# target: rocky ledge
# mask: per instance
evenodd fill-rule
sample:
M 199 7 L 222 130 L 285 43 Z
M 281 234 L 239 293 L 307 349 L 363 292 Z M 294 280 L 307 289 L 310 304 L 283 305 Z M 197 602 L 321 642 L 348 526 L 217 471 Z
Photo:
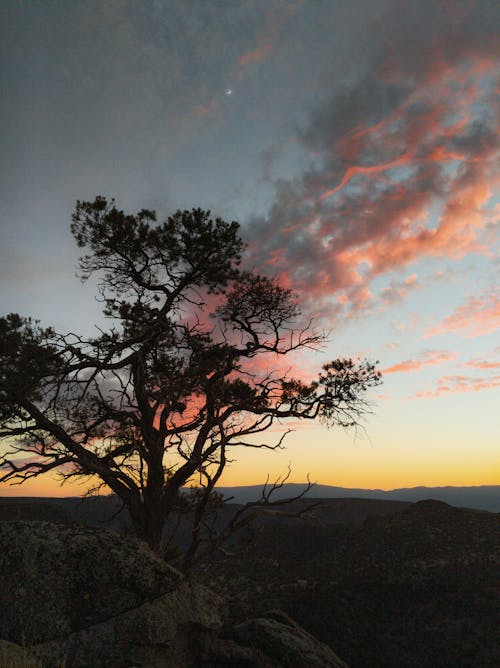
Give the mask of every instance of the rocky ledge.
M 143 544 L 106 530 L 47 522 L 7 521 L 0 524 L 0 649 L 10 662 L 9 666 L 28 666 L 34 658 L 37 667 L 66 665 L 75 668 L 122 668 L 131 667 L 158 668 L 198 666 L 233 666 L 261 668 L 297 667 L 342 668 L 346 666 L 329 647 L 321 643 L 283 614 L 275 612 L 231 625 L 224 617 L 225 601 L 207 588 L 186 577 L 163 561 Z

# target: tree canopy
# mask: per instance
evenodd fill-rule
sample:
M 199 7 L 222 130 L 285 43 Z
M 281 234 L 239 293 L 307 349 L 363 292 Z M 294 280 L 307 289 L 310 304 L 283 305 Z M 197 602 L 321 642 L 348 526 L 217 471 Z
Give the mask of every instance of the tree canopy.
M 154 211 L 144 210 L 130 216 L 117 208 L 114 201 L 98 196 L 93 202 L 77 201 L 70 230 L 83 253 L 79 263 L 82 281 L 97 275 L 99 296 L 111 325 L 91 339 L 45 327 L 28 317 L 12 314 L 0 318 L 0 482 L 20 482 L 56 469 L 64 478 L 87 477 L 120 497 L 141 536 L 156 550 L 160 549 L 164 523 L 178 502 L 181 489 L 193 482 L 202 486 L 195 499 L 199 522 L 234 447 L 280 448 L 283 437 L 271 444 L 258 437 L 276 422 L 320 419 L 325 425 L 356 426 L 367 409 L 366 391 L 380 382 L 380 375 L 372 362 L 338 359 L 324 365 L 313 383 L 272 371 L 275 359 L 301 349 L 314 349 L 324 341 L 324 335 L 301 325 L 297 296 L 273 279 L 241 268 L 244 244 L 236 222 L 228 223 L 204 210 L 178 211 L 160 224 Z

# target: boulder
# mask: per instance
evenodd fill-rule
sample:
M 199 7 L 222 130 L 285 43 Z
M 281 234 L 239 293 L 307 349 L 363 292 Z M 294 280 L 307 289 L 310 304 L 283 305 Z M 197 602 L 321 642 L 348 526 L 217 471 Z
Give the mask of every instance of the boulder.
M 53 666 L 65 659 L 68 665 L 80 667 L 143 665 L 152 666 L 187 666 L 197 645 L 192 629 L 215 629 L 221 626 L 219 598 L 200 585 L 191 582 L 153 553 L 146 545 L 106 530 L 34 521 L 30 522 L 0 522 L 0 638 L 16 643 L 28 645 L 33 653 Z
M 61 665 L 77 668 L 185 668 L 198 665 L 207 634 L 217 634 L 219 621 L 214 595 L 206 589 L 184 582 L 173 591 L 138 607 L 111 617 L 104 621 L 72 633 L 63 638 L 32 646 L 30 650 L 44 661 L 43 665 L 49 667 Z
M 220 639 L 215 649 L 217 661 L 215 665 L 228 665 L 228 659 L 232 660 L 231 665 L 258 668 L 321 668 L 349 668 L 328 646 L 320 642 L 281 611 L 275 610 L 256 618 L 247 620 L 233 627 L 226 635 L 226 644 Z
M 39 661 L 26 648 L 4 640 L 0 640 L 0 668 L 39 668 Z

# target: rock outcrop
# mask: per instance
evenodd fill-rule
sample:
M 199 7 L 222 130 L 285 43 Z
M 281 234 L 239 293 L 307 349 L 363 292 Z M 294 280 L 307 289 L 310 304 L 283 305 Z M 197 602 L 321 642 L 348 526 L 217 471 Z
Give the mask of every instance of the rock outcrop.
M 340 659 L 329 647 L 320 642 L 281 611 L 277 610 L 243 622 L 231 628 L 216 639 L 213 649 L 211 666 L 232 666 L 240 668 L 348 668 L 347 664 Z
M 23 653 L 38 660 L 36 666 L 83 668 L 183 668 L 203 666 L 233 666 L 253 668 L 288 667 L 345 668 L 345 664 L 325 645 L 316 640 L 283 614 L 275 613 L 232 625 L 223 619 L 223 601 L 211 591 L 172 568 L 143 544 L 106 530 L 73 525 L 33 521 L 0 521 L 0 639 L 7 642 L 0 646 L 13 660 L 6 665 L 16 666 Z
M 31 522 L 0 522 L 0 638 L 28 646 L 35 655 L 46 660 L 47 665 L 56 666 L 65 659 L 68 666 L 107 666 L 146 665 L 151 666 L 188 665 L 194 655 L 195 635 L 188 628 L 217 629 L 221 627 L 220 600 L 205 588 L 189 581 L 154 554 L 144 545 L 109 531 L 35 521 Z
M 40 664 L 38 660 L 31 654 L 29 650 L 16 644 L 4 640 L 0 640 L 0 668 L 39 668 Z

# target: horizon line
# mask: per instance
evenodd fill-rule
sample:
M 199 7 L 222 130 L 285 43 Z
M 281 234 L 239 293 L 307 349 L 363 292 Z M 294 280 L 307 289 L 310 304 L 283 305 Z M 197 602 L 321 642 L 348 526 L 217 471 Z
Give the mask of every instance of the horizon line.
M 342 490 L 356 490 L 370 492 L 375 492 L 379 491 L 384 493 L 401 491 L 405 490 L 426 489 L 476 489 L 488 487 L 500 487 L 500 483 L 487 484 L 483 483 L 475 485 L 418 485 L 407 487 L 398 487 L 387 489 L 375 487 L 376 488 L 360 487 L 347 487 L 322 483 L 313 483 L 310 491 L 319 486 Z M 77 498 L 85 498 L 86 494 L 72 494 L 63 496 L 51 495 L 3 495 L 0 489 L 0 499 L 5 499 L 9 498 L 18 499 L 38 499 L 44 498 L 48 499 Z M 265 483 L 254 483 L 256 484 L 238 485 L 232 485 L 216 486 L 215 490 L 235 489 L 263 488 Z M 308 482 L 285 482 L 281 488 L 288 486 L 307 486 Z M 87 495 L 90 497 L 101 496 L 103 497 L 116 496 L 114 493 L 107 494 Z M 269 488 L 272 484 L 267 483 Z

